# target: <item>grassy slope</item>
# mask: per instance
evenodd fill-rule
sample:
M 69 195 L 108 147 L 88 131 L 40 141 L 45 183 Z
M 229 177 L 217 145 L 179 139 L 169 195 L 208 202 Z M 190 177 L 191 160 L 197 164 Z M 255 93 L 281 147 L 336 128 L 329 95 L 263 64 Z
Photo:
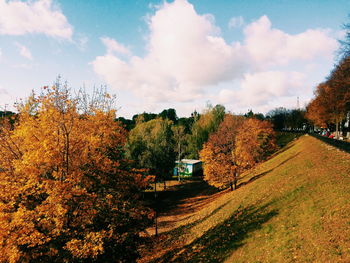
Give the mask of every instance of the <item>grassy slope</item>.
M 192 216 L 183 222 L 175 229 L 168 233 L 168 237 L 162 237 L 163 253 L 159 254 L 155 262 L 305 262 L 350 262 L 350 155 L 339 151 L 309 136 L 303 136 L 285 147 L 282 151 L 244 177 L 238 190 L 222 195 Z

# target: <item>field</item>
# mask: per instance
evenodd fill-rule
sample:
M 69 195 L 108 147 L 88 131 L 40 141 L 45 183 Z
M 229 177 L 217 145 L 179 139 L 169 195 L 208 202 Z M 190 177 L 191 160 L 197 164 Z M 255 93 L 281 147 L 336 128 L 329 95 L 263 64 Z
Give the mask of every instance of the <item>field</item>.
M 143 248 L 143 257 L 139 262 L 350 262 L 350 154 L 338 150 L 312 137 L 305 135 L 288 144 L 269 160 L 243 176 L 236 191 L 217 192 L 201 182 L 191 182 L 170 187 L 169 195 L 160 196 L 164 201 L 159 208 L 160 213 L 159 224 L 161 233 L 157 238 L 151 237 L 148 246 Z M 177 196 L 173 200 L 170 196 Z M 149 229 L 151 236 L 153 229 Z

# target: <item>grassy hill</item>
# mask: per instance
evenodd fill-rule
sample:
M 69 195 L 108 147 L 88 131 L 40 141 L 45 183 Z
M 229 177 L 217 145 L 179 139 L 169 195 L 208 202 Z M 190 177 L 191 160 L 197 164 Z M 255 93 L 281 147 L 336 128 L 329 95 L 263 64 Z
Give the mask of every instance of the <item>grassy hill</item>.
M 201 204 L 197 210 L 182 215 L 176 219 L 171 229 L 161 235 L 155 243 L 149 245 L 155 249 L 146 254 L 139 262 L 350 262 L 350 154 L 342 152 L 312 137 L 305 135 L 289 144 L 269 160 L 248 173 L 241 180 L 239 189 L 232 192 L 227 191 L 200 198 Z

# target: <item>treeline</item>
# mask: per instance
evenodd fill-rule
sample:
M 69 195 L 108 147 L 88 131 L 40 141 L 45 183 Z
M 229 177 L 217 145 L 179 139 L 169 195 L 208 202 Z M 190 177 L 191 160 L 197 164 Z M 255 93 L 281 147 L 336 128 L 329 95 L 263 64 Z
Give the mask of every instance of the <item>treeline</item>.
M 305 126 L 304 112 L 297 110 L 289 110 L 280 108 L 273 111 L 266 117 L 262 114 L 254 114 L 251 110 L 245 115 L 235 115 L 226 111 L 223 105 L 208 106 L 200 115 L 196 111 L 188 118 L 178 118 L 174 109 L 165 110 L 158 114 L 145 113 L 134 116 L 135 123 L 134 128 L 130 130 L 126 146 L 127 155 L 138 168 L 147 168 L 155 177 L 155 181 L 165 181 L 170 178 L 176 159 L 180 160 L 183 158 L 202 159 L 204 167 L 204 179 L 210 184 L 218 188 L 237 187 L 237 181 L 241 173 L 267 158 L 277 147 L 275 143 L 275 134 L 272 123 L 275 123 L 277 129 L 282 129 L 286 127 L 301 127 Z M 296 120 L 292 119 L 295 115 Z M 124 121 L 125 124 L 125 119 L 118 119 Z
M 339 51 L 340 59 L 324 82 L 320 83 L 316 88 L 314 92 L 314 97 L 308 105 L 307 108 L 307 118 L 316 126 L 320 128 L 327 128 L 328 130 L 335 131 L 335 137 L 338 138 L 346 134 L 350 139 L 350 128 L 349 130 L 350 122 L 350 22 L 344 26 L 345 32 L 345 39 L 340 41 L 341 46 Z
M 307 129 L 304 127 L 308 127 L 312 124 L 306 117 L 306 109 L 288 109 L 284 107 L 278 107 L 266 113 L 265 115 L 261 113 L 255 113 L 251 110 L 250 110 L 242 116 L 250 118 L 254 117 L 259 120 L 266 120 L 270 121 L 273 125 L 274 130 L 280 131 L 283 130 L 296 130 Z M 186 134 L 190 133 L 193 124 L 200 118 L 201 114 L 196 111 L 192 112 L 190 117 L 178 117 L 175 109 L 170 108 L 164 110 L 160 113 L 148 113 L 146 112 L 139 114 L 134 115 L 131 119 L 129 119 L 122 117 L 118 117 L 117 120 L 121 122 L 128 131 L 129 131 L 135 127 L 137 122 L 146 122 L 150 120 L 158 118 L 167 119 L 172 121 L 174 125 L 179 125 L 184 127 Z M 209 104 L 205 111 L 213 107 Z M 217 105 L 217 107 L 224 107 L 221 105 Z
M 335 132 L 336 139 L 343 135 L 342 133 L 349 131 L 350 97 L 350 56 L 346 56 L 338 63 L 327 78 L 325 82 L 319 84 L 314 92 L 315 96 L 314 98 L 307 107 L 307 117 L 316 127 L 325 128 Z
M 225 115 L 225 108 L 221 105 L 212 106 L 208 105 L 206 109 L 199 115 L 196 111 L 188 118 L 178 118 L 174 109 L 165 110 L 158 114 L 144 113 L 136 116 L 133 120 L 135 120 L 134 128 L 129 131 L 128 138 L 125 149 L 128 158 L 134 161 L 135 167 L 142 168 L 147 168 L 150 173 L 155 176 L 155 181 L 164 181 L 169 179 L 172 174 L 176 159 L 188 158 L 195 159 L 199 159 L 199 153 L 211 133 L 215 131 L 223 120 Z

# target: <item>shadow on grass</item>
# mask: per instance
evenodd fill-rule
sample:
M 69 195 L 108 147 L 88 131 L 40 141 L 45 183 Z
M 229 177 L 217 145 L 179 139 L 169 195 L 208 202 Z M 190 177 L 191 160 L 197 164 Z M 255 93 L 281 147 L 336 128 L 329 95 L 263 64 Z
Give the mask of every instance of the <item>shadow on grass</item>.
M 290 157 L 283 161 L 273 168 L 270 169 L 262 173 L 256 175 L 252 177 L 248 180 L 244 182 L 239 183 L 237 187 L 238 188 L 239 188 L 252 182 L 258 179 L 271 172 L 277 168 L 281 166 L 286 163 L 300 154 L 300 152 L 299 152 L 294 155 Z M 244 179 L 244 178 L 245 177 L 241 178 Z
M 249 236 L 249 233 L 261 228 L 262 224 L 268 221 L 273 217 L 277 215 L 277 210 L 269 210 L 268 205 L 261 207 L 250 206 L 245 208 L 240 208 L 228 219 L 207 231 L 199 238 L 194 241 L 190 244 L 183 247 L 172 249 L 160 258 L 153 261 L 154 262 L 222 262 L 233 253 L 232 252 L 244 244 L 244 240 Z
M 156 200 L 154 198 L 154 193 L 150 192 L 144 193 L 145 199 L 149 201 L 151 207 L 161 213 L 171 214 L 178 206 L 186 202 L 186 199 L 197 197 L 200 197 L 197 201 L 202 201 L 206 199 L 215 193 L 220 191 L 216 188 L 211 186 L 201 178 L 197 178 L 189 182 L 185 182 L 182 184 L 170 187 L 163 191 L 158 192 L 158 196 Z M 193 211 L 193 207 L 189 207 L 186 209 L 182 209 L 181 214 L 185 214 Z
M 214 210 L 204 217 L 201 218 L 193 222 L 186 225 L 183 225 L 174 229 L 171 230 L 164 233 L 162 234 L 170 237 L 167 241 L 164 241 L 163 246 L 164 247 L 170 247 L 173 240 L 171 237 L 177 237 L 185 235 L 187 230 L 188 230 L 194 226 L 203 222 L 209 218 L 214 215 L 224 207 L 230 203 L 232 201 L 228 201 L 215 208 Z
M 191 223 L 182 225 L 171 230 L 160 234 L 157 239 L 157 237 L 151 236 L 145 237 L 144 241 L 146 245 L 140 250 L 143 250 L 142 254 L 145 256 L 150 255 L 148 248 L 160 247 L 168 251 L 172 250 L 176 250 L 178 247 L 182 247 L 181 243 L 187 231 L 196 225 L 201 223 L 209 218 L 215 214 L 232 201 L 226 201 L 225 203 L 219 206 L 206 216 L 195 221 Z M 144 262 L 162 262 L 162 260 L 158 258 L 159 256 L 153 254 L 153 252 L 151 251 L 153 259 Z
M 184 229 L 189 228 L 204 221 L 215 214 L 219 211 L 229 203 L 229 201 L 228 201 L 214 209 L 213 211 L 206 216 L 195 221 L 191 223 L 184 226 L 181 226 L 172 230 L 165 232 L 168 235 L 172 236 L 174 234 L 171 232 L 184 233 Z M 170 221 L 163 221 L 163 222 L 159 224 L 160 227 L 162 223 L 163 224 L 166 225 L 170 223 L 178 222 L 178 220 L 174 220 L 174 222 Z M 188 219 L 193 216 L 191 215 L 183 219 L 184 220 L 188 220 Z

